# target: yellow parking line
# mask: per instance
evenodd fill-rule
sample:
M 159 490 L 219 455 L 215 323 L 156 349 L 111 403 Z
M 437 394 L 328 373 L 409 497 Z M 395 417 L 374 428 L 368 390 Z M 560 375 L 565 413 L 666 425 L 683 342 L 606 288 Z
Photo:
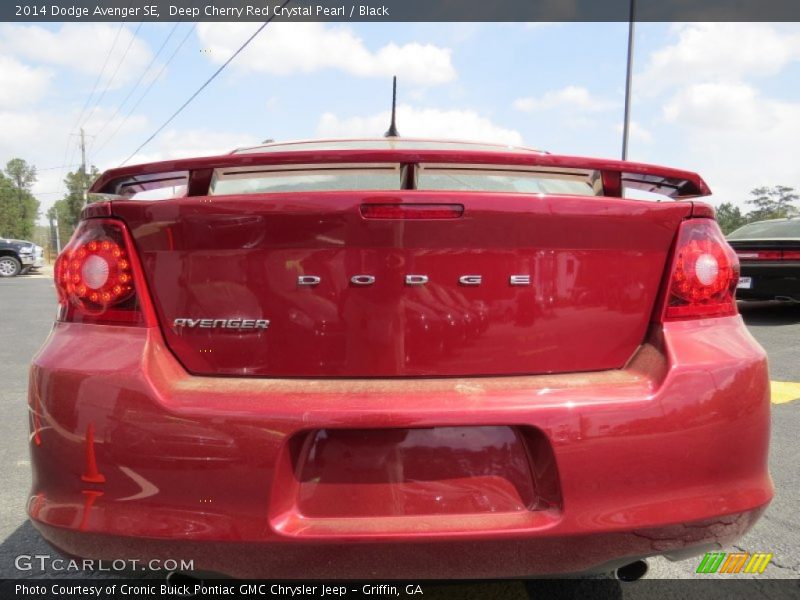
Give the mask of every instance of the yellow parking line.
M 771 381 L 771 399 L 772 403 L 777 404 L 787 403 L 796 400 L 800 399 L 800 383 L 794 382 L 785 382 Z

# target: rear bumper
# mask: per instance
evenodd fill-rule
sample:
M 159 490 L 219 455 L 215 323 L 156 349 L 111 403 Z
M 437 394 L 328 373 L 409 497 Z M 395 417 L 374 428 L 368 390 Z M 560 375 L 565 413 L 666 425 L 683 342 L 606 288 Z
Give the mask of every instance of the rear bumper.
M 750 528 L 773 495 L 767 465 L 769 435 L 769 390 L 765 355 L 737 317 L 667 324 L 658 347 L 646 345 L 624 370 L 549 376 L 414 380 L 275 380 L 195 377 L 187 374 L 163 345 L 156 330 L 59 323 L 32 365 L 30 382 L 31 450 L 34 478 L 28 510 L 35 525 L 52 544 L 70 554 L 93 558 L 193 558 L 195 568 L 238 576 L 279 578 L 384 577 L 503 577 L 580 572 L 655 554 L 674 554 L 728 544 Z
M 773 263 L 753 264 L 743 263 L 740 268 L 742 277 L 750 277 L 752 281 L 752 287 L 748 289 L 738 289 L 736 295 L 738 299 L 749 300 L 769 300 L 777 298 L 789 298 L 800 301 L 800 263 Z

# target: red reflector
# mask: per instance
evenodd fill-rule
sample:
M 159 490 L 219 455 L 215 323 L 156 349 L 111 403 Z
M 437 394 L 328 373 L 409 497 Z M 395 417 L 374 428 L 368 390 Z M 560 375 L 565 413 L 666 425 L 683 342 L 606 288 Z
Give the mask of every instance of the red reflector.
M 682 223 L 678 236 L 672 266 L 668 300 L 664 314 L 666 320 L 732 315 L 736 314 L 735 291 L 739 276 L 739 262 L 736 254 L 727 243 L 716 222 L 710 219 L 692 219 Z
M 736 251 L 736 253 L 741 260 L 780 260 L 782 257 L 782 252 L 779 250 L 751 250 L 741 249 Z
M 464 211 L 464 206 L 460 204 L 361 204 L 361 213 L 364 218 L 371 219 L 446 219 L 460 218 Z
M 794 251 L 784 250 L 782 253 L 782 260 L 800 260 L 800 251 Z

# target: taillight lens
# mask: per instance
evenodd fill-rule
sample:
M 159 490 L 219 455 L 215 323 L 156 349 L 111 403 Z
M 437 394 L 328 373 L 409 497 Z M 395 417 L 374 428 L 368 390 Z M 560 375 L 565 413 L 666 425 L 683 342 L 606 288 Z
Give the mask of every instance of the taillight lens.
M 90 219 L 80 223 L 71 240 L 59 256 L 55 266 L 55 281 L 59 299 L 59 312 L 58 317 L 59 321 L 122 325 L 146 325 L 146 320 L 140 305 L 137 289 L 137 278 L 134 266 L 135 260 L 130 251 L 131 244 L 123 224 L 109 219 Z
M 716 222 L 711 219 L 691 219 L 683 223 L 680 228 L 674 254 L 667 301 L 664 313 L 664 319 L 684 319 L 731 315 L 736 314 L 735 292 L 739 277 L 739 262 L 736 254 L 727 243 Z
M 747 261 L 769 261 L 796 260 L 800 259 L 800 251 L 784 250 L 761 250 L 739 249 L 735 251 L 740 260 Z

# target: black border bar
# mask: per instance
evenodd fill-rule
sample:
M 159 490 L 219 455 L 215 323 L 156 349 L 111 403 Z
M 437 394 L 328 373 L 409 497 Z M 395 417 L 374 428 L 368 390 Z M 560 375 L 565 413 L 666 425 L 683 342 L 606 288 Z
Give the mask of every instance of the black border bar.
M 0 22 L 160 22 L 193 21 L 262 22 L 272 17 L 275 21 L 360 22 L 623 22 L 629 20 L 632 0 L 292 0 L 281 10 L 282 0 L 76 0 L 3 0 L 0 4 Z M 800 21 L 800 0 L 636 0 L 636 22 L 702 22 L 706 21 L 751 22 L 755 21 L 786 22 Z

